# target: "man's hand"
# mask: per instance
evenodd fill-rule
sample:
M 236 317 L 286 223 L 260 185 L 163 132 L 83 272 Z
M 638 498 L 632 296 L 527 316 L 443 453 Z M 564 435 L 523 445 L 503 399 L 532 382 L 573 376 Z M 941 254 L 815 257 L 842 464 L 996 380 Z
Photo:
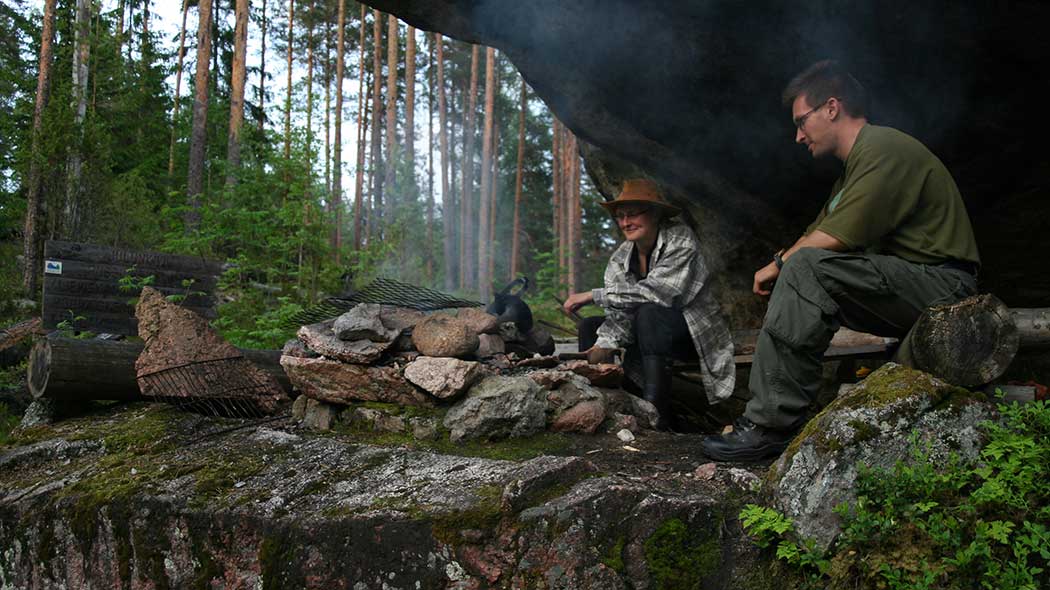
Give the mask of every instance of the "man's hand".
M 563 310 L 568 314 L 573 314 L 580 308 L 586 305 L 593 303 L 593 295 L 591 291 L 586 291 L 573 294 L 563 303 Z
M 753 291 L 756 295 L 766 296 L 770 295 L 773 283 L 780 274 L 780 269 L 777 268 L 775 262 L 772 262 L 767 265 L 756 272 L 754 276 Z
M 591 364 L 600 364 L 613 363 L 615 360 L 614 356 L 618 349 L 612 348 L 603 348 L 595 346 L 586 351 L 588 363 Z

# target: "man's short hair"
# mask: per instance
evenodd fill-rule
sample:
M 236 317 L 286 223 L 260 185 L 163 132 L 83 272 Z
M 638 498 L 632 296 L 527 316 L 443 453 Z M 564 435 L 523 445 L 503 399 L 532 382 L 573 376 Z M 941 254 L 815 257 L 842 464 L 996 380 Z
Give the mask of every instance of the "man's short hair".
M 863 86 L 835 60 L 824 60 L 813 64 L 793 78 L 783 91 L 782 98 L 784 106 L 790 107 L 798 96 L 805 96 L 809 105 L 813 107 L 820 106 L 832 97 L 837 98 L 843 105 L 844 112 L 853 117 L 865 117 L 868 109 L 868 95 Z

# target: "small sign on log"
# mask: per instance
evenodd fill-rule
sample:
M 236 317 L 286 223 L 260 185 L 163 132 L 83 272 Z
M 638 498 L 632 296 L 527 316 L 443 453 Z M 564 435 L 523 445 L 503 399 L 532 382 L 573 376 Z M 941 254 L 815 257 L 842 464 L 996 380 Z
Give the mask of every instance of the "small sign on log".
M 143 287 L 148 284 L 165 294 L 178 296 L 183 306 L 209 318 L 215 317 L 214 293 L 222 267 L 221 263 L 198 257 L 122 249 L 90 244 L 52 240 L 45 243 L 45 265 L 42 320 L 45 329 L 57 329 L 61 323 L 77 330 L 137 336 L 134 302 Z

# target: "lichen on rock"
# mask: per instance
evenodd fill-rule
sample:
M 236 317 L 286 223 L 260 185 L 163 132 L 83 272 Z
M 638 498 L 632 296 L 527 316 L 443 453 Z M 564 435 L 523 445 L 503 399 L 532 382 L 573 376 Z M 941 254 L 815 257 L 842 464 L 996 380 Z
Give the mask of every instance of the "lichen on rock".
M 815 539 L 820 547 L 828 547 L 839 532 L 840 520 L 832 509 L 843 502 L 854 500 L 853 484 L 858 477 L 858 465 L 888 469 L 920 449 L 933 461 L 946 461 L 954 454 L 965 460 L 975 460 L 979 451 L 981 437 L 978 425 L 995 416 L 995 408 L 984 395 L 953 386 L 925 373 L 890 363 L 871 374 L 856 387 L 843 394 L 812 419 L 770 470 L 767 481 L 776 507 L 794 520 L 799 536 Z

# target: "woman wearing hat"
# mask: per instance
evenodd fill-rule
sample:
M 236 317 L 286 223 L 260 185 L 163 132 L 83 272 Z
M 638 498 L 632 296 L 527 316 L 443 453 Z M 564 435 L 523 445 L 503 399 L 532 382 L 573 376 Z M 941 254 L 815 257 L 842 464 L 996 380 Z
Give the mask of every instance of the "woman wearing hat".
M 604 287 L 570 295 L 563 308 L 570 313 L 591 302 L 605 309 L 605 317 L 586 318 L 579 326 L 579 345 L 592 363 L 611 361 L 613 350 L 627 348 L 626 366 L 635 366 L 640 362 L 643 397 L 654 405 L 661 415 L 657 428 L 668 429 L 671 419 L 670 406 L 671 363 L 673 359 L 699 359 L 703 383 L 709 403 L 716 403 L 732 395 L 735 377 L 732 336 L 709 286 L 709 272 L 701 254 L 697 237 L 687 225 L 674 218 L 682 211 L 665 200 L 656 184 L 648 179 L 626 180 L 616 200 L 601 203 L 613 216 L 626 239 L 613 254 L 604 273 Z

